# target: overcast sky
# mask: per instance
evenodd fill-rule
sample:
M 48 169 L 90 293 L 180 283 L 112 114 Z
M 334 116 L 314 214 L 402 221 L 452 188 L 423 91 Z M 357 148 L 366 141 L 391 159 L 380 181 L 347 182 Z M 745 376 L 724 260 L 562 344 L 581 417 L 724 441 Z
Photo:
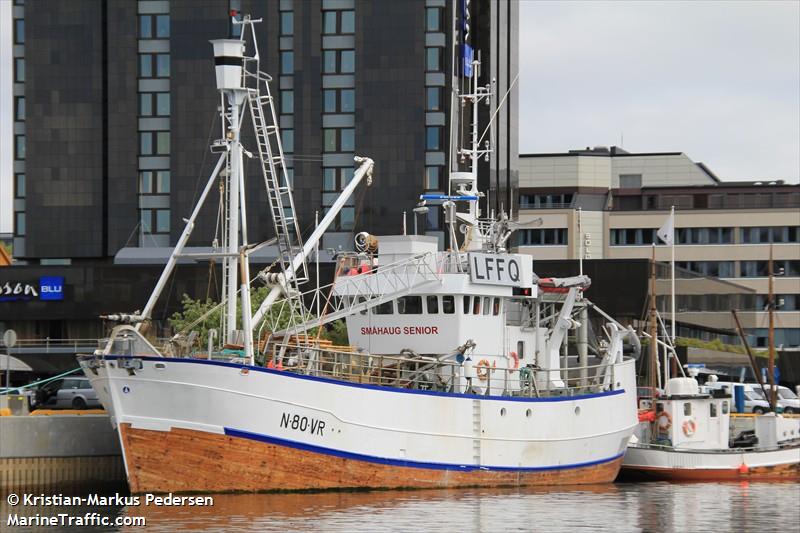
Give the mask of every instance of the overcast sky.
M 682 151 L 695 161 L 703 161 L 722 179 L 745 180 L 782 178 L 797 182 L 800 177 L 800 1 L 775 2 L 723 1 L 666 2 L 548 1 L 521 0 L 520 13 L 520 153 L 564 151 L 598 145 L 622 145 L 627 151 Z

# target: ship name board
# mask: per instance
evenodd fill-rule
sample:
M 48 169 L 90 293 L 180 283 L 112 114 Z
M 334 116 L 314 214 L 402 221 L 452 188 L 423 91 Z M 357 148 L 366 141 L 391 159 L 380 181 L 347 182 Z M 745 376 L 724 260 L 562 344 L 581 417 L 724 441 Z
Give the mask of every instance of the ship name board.
M 497 254 L 469 253 L 470 267 L 470 279 L 472 283 L 523 287 L 531 284 L 525 282 L 531 278 L 526 273 L 526 263 L 522 256 L 514 254 Z
M 362 335 L 439 335 L 439 326 L 369 326 L 367 327 L 361 327 L 360 331 Z

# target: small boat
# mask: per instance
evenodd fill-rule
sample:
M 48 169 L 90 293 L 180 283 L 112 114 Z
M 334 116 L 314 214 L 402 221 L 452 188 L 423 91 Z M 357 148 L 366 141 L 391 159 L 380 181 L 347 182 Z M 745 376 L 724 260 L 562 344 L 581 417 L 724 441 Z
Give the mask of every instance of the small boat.
M 800 480 L 800 417 L 787 417 L 773 413 L 758 415 L 735 416 L 735 422 L 732 427 L 731 397 L 723 391 L 712 390 L 707 393 L 702 393 L 695 377 L 683 377 L 669 379 L 663 395 L 654 400 L 655 408 L 640 415 L 641 421 L 634 433 L 623 461 L 622 476 L 675 481 L 752 480 Z

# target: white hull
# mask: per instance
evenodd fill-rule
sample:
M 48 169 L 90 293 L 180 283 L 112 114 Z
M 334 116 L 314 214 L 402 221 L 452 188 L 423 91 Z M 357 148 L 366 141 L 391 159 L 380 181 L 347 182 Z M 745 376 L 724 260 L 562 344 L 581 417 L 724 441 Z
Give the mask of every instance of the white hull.
M 796 441 L 779 448 L 762 450 L 752 449 L 690 450 L 679 450 L 661 447 L 650 447 L 646 445 L 630 445 L 623 460 L 623 471 L 648 476 L 667 479 L 731 479 L 761 477 L 778 478 L 797 478 L 800 473 L 800 441 Z
M 140 358 L 143 367 L 132 372 L 118 367 L 121 358 L 107 357 L 99 369 L 84 369 L 116 424 L 136 429 L 163 432 L 182 429 L 268 443 L 327 455 L 402 467 L 466 470 L 533 471 L 565 470 L 612 462 L 622 457 L 636 422 L 634 361 L 625 361 L 614 368 L 618 386 L 609 392 L 573 397 L 532 398 L 479 396 L 410 390 L 351 383 L 236 364 L 187 359 Z

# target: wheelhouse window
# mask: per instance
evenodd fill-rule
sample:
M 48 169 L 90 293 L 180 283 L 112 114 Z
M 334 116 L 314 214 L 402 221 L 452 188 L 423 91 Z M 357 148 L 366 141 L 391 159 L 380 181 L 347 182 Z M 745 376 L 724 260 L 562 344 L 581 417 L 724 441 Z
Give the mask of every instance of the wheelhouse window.
M 373 308 L 373 314 L 378 315 L 386 315 L 393 314 L 393 301 L 389 301 L 378 305 Z
M 398 299 L 398 314 L 422 314 L 422 296 L 405 296 Z
M 490 298 L 488 297 L 484 297 L 483 300 L 483 315 L 489 315 L 491 310 L 490 302 Z
M 455 314 L 455 299 L 453 295 L 446 295 L 442 297 L 442 308 L 444 314 Z
M 500 302 L 500 298 L 496 297 L 494 298 L 493 299 L 493 315 L 496 316 L 500 314 L 500 309 L 501 305 Z
M 439 311 L 438 296 L 427 296 L 427 310 L 428 314 L 438 314 Z
M 709 414 L 711 418 L 716 418 L 717 416 L 717 406 L 715 403 L 711 403 L 710 405 L 709 403 L 710 412 Z
M 472 314 L 477 315 L 481 314 L 480 313 L 481 303 L 481 298 L 477 296 L 473 297 L 473 301 Z
M 470 313 L 471 305 L 471 297 L 469 296 L 463 296 L 462 300 L 463 304 L 463 314 L 466 314 L 465 315 Z

